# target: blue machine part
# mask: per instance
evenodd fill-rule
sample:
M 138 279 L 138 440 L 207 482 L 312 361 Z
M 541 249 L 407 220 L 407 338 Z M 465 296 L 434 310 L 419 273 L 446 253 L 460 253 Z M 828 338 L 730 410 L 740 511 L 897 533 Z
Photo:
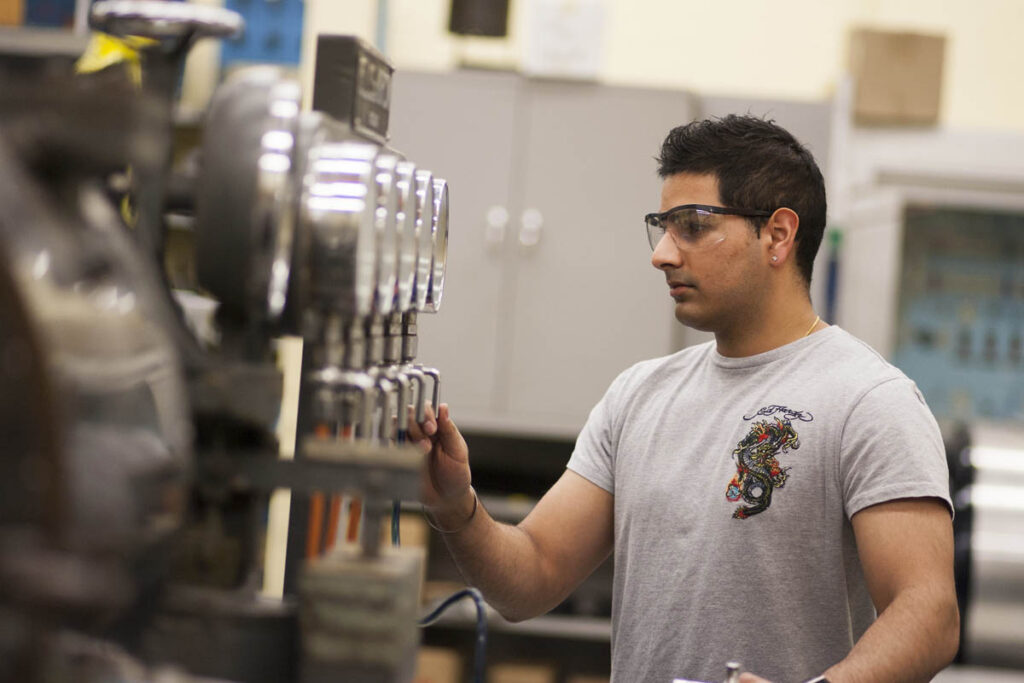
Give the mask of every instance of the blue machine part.
M 1013 420 L 1024 418 L 1024 215 L 961 209 L 911 208 L 906 215 L 898 335 L 892 361 L 917 383 L 934 413 L 940 418 Z
M 224 68 L 236 62 L 255 63 L 266 63 L 286 65 L 298 65 L 301 55 L 304 9 L 304 0 L 226 0 L 225 7 L 241 14 L 245 21 L 245 31 L 241 36 L 222 41 L 221 64 Z
M 32 26 L 71 28 L 74 22 L 75 6 L 75 0 L 26 0 L 24 8 L 24 25 Z

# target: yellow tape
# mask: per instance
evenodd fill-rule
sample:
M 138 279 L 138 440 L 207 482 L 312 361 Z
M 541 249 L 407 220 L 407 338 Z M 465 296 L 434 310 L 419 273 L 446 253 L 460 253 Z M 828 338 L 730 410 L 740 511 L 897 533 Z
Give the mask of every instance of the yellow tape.
M 90 73 L 97 72 L 117 64 L 126 64 L 133 83 L 137 86 L 141 84 L 141 69 L 139 53 L 141 49 L 156 44 L 156 40 L 132 36 L 121 38 L 102 33 L 93 33 L 84 53 L 77 62 L 75 68 L 77 73 Z

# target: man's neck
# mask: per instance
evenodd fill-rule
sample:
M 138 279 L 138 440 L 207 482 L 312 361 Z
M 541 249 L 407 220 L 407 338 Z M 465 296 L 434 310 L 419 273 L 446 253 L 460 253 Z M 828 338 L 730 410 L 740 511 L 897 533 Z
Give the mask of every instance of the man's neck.
M 800 298 L 798 305 L 791 301 L 786 304 L 759 308 L 757 314 L 748 316 L 725 329 L 715 332 L 717 349 L 720 354 L 727 357 L 747 357 L 766 352 L 793 342 L 824 326 L 819 322 L 815 324 L 816 314 L 808 299 Z

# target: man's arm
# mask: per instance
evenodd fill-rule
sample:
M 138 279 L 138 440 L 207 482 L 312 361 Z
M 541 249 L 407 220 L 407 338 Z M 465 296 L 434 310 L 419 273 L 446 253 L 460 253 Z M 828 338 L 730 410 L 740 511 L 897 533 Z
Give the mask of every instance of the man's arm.
M 447 406 L 442 403 L 436 421 L 430 413 L 423 425 L 409 431 L 427 453 L 428 465 L 422 498 L 439 528 L 456 531 L 443 535 L 454 560 L 466 581 L 481 590 L 488 602 L 509 620 L 518 621 L 542 614 L 556 606 L 611 553 L 613 540 L 613 495 L 568 469 L 518 526 L 497 523 L 480 504 L 474 509 L 474 492 L 469 488 L 470 480 L 467 446 L 449 416 Z
M 940 500 L 927 498 L 898 500 L 869 507 L 855 514 L 851 520 L 867 585 L 879 617 L 855 645 L 847 657 L 825 673 L 833 683 L 899 681 L 927 681 L 950 662 L 957 651 L 959 636 L 959 613 L 956 599 L 953 568 L 953 534 L 948 508 Z
M 906 683 L 929 680 L 952 660 L 958 647 L 959 619 L 953 576 L 953 537 L 948 507 L 936 498 L 898 500 L 871 506 L 855 514 L 851 520 L 862 566 L 870 594 L 879 616 L 844 659 L 824 672 L 830 683 Z M 763 680 L 747 673 L 740 679 L 744 683 L 754 683 Z

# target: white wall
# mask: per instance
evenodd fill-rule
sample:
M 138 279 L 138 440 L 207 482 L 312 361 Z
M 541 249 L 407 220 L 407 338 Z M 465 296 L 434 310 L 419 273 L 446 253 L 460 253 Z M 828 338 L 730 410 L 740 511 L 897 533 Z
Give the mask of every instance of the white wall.
M 947 128 L 1024 130 L 1024 87 L 1019 86 L 1024 65 L 1024 4 L 1019 0 L 606 0 L 606 34 L 600 39 L 606 51 L 600 79 L 614 84 L 638 84 L 691 89 L 701 93 L 807 100 L 830 98 L 845 69 L 847 33 L 854 25 L 944 33 L 948 39 L 941 122 Z M 516 67 L 520 62 L 523 29 L 519 24 L 531 0 L 511 0 L 511 36 L 505 40 L 455 38 L 447 34 L 449 0 L 388 0 L 387 54 L 399 69 L 446 70 L 465 60 L 497 67 Z M 358 33 L 373 42 L 376 32 L 377 0 L 307 0 L 307 37 L 321 31 Z M 570 5 L 586 0 L 542 0 Z M 307 39 L 307 55 L 311 56 L 312 41 Z

